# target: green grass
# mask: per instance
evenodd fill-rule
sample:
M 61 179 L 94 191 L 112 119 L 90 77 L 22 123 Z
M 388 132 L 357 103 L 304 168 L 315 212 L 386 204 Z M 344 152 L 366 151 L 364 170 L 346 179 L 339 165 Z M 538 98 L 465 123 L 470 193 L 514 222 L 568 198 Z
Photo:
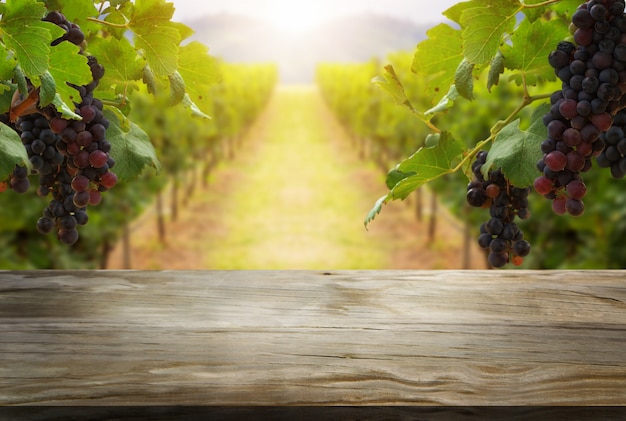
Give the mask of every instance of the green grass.
M 223 208 L 219 209 L 220 234 L 207 243 L 210 249 L 206 251 L 207 267 L 218 269 L 371 269 L 385 267 L 388 256 L 374 236 L 368 235 L 361 222 L 373 200 L 367 196 L 357 177 L 365 163 L 357 161 L 350 150 L 341 149 L 348 141 L 342 131 L 338 130 L 335 122 L 324 117 L 317 92 L 312 88 L 284 88 L 277 91 L 267 115 L 250 131 L 259 138 L 249 140 L 239 151 L 235 162 L 228 162 L 220 170 L 232 167 L 241 171 L 231 171 L 230 187 L 223 195 Z

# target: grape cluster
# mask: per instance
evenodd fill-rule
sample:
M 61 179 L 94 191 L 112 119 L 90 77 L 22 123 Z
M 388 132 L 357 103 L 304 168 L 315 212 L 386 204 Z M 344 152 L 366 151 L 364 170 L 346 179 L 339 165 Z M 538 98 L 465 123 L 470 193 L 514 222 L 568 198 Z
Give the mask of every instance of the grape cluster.
M 19 116 L 14 127 L 20 135 L 29 157 L 34 175 L 39 174 L 38 195 L 42 197 L 51 195 L 52 199 L 44 210 L 43 215 L 37 222 L 37 228 L 39 232 L 46 234 L 55 230 L 60 241 L 72 245 L 80 238 L 76 227 L 87 224 L 88 218 L 86 210 L 88 205 L 97 205 L 101 199 L 101 193 L 113 187 L 117 182 L 117 176 L 111 170 L 116 163 L 110 155 L 111 145 L 106 138 L 106 131 L 110 122 L 103 116 L 103 103 L 92 95 L 104 73 L 104 69 L 93 56 L 87 58 L 93 80 L 85 86 L 70 85 L 80 94 L 80 100 L 74 103 L 76 114 L 80 116 L 81 120 L 68 120 L 59 113 L 53 105 L 42 108 L 36 108 L 36 112 Z M 65 30 L 65 34 L 54 41 L 53 45 L 66 41 L 80 46 L 84 40 L 84 35 L 78 26 L 71 23 L 59 12 L 51 12 L 43 19 L 56 24 Z M 11 177 L 11 187 L 18 192 L 25 192 L 28 188 L 28 171 L 22 167 L 16 167 Z M 29 82 L 29 97 L 17 99 L 25 102 L 31 98 L 38 99 L 35 89 Z
M 615 115 L 612 127 L 600 136 L 606 146 L 604 150 L 597 156 L 596 161 L 599 167 L 606 168 L 610 168 L 611 174 L 614 178 L 623 178 L 626 174 L 626 110 L 622 110 Z
M 31 114 L 20 117 L 17 121 L 16 126 L 29 157 L 33 172 L 42 175 L 49 175 L 57 172 L 59 167 L 63 163 L 64 158 L 57 148 L 60 137 L 54 133 L 50 129 L 48 120 L 43 116 L 39 114 Z
M 514 222 L 516 216 L 523 220 L 529 218 L 528 202 L 529 188 L 512 187 L 500 169 L 489 171 L 486 180 L 482 172 L 487 159 L 487 151 L 480 151 L 472 165 L 474 180 L 467 185 L 467 201 L 472 207 L 489 208 L 491 218 L 481 225 L 478 243 L 481 248 L 489 250 L 488 259 L 489 264 L 494 267 L 501 267 L 510 262 L 519 266 L 530 252 L 530 243 L 524 239 L 523 233 Z
M 64 15 L 57 11 L 52 11 L 43 18 L 44 21 L 50 22 L 58 26 L 65 31 L 65 34 L 52 42 L 52 46 L 57 45 L 66 40 L 76 45 L 80 46 L 85 39 L 84 33 L 78 25 L 68 21 Z
M 10 180 L 8 186 L 13 190 L 18 193 L 24 193 L 29 190 L 30 184 L 28 177 L 28 168 L 21 166 L 16 166 L 11 175 Z
M 593 157 L 597 157 L 605 150 L 605 139 L 601 134 L 612 128 L 614 115 L 626 105 L 626 20 L 624 15 L 625 3 L 620 0 L 591 0 L 580 5 L 572 17 L 575 43 L 562 41 L 549 56 L 549 62 L 562 82 L 562 89 L 551 96 L 551 111 L 543 118 L 549 134 L 541 146 L 543 157 L 537 164 L 538 170 L 544 174 L 534 180 L 534 187 L 537 192 L 552 200 L 552 209 L 558 214 L 582 215 L 584 211 L 583 197 L 588 193 L 581 174 L 591 169 Z

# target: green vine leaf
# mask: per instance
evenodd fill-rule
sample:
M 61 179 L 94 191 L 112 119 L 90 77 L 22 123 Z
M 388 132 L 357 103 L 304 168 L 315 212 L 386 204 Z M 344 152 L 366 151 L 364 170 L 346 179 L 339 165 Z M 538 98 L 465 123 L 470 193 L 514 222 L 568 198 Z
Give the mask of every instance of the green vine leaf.
M 462 34 L 465 59 L 471 63 L 479 65 L 487 63 L 495 56 L 502 43 L 504 34 L 512 33 L 515 26 L 517 13 L 522 9 L 518 0 L 471 0 L 471 5 L 464 9 L 460 18 L 460 22 L 463 28 Z
M 24 96 L 28 95 L 28 84 L 24 73 L 18 63 L 14 68 L 13 73 L 13 79 L 17 85 L 19 92 Z
M 490 65 L 490 69 L 488 74 L 487 87 L 488 91 L 491 92 L 491 89 L 499 84 L 500 76 L 504 72 L 505 68 L 504 63 L 504 57 L 499 50 L 496 55 L 492 60 Z
M 127 39 L 123 38 L 119 40 L 111 37 L 106 38 L 94 37 L 89 44 L 89 53 L 97 57 L 99 62 L 106 69 L 98 87 L 98 92 L 103 92 L 105 97 L 113 97 L 117 94 L 128 94 L 137 88 L 136 84 L 142 77 L 143 67 L 144 63 L 136 59 L 137 55 L 136 51 Z M 106 91 L 112 91 L 112 94 Z
M 16 59 L 27 77 L 35 79 L 48 70 L 48 58 L 50 54 L 50 44 L 52 40 L 62 35 L 64 31 L 53 24 L 41 21 L 41 17 L 45 14 L 45 6 L 36 0 L 8 0 L 5 6 L 5 10 L 0 23 L 0 32 L 7 49 L 14 51 Z
M 104 113 L 106 117 L 110 121 L 110 125 L 107 131 L 107 138 L 112 145 L 111 154 L 116 162 L 114 171 L 120 180 L 127 181 L 137 177 L 144 169 L 148 165 L 160 171 L 160 164 L 153 146 L 148 135 L 136 124 L 131 122 L 127 131 L 122 128 L 122 124 L 115 113 L 105 109 Z
M 544 7 L 526 8 L 523 9 L 525 16 L 532 22 L 538 19 L 548 11 L 561 15 L 571 16 L 582 2 L 579 0 L 559 0 L 558 2 L 550 4 Z M 545 0 L 525 0 L 524 5 L 530 5 L 539 4 L 545 2 Z
M 471 63 L 464 59 L 460 64 L 455 73 L 455 85 L 457 90 L 460 95 L 469 100 L 471 100 L 474 98 L 473 93 L 474 84 L 473 83 L 473 72 L 475 65 Z
M 469 8 L 475 5 L 470 1 L 464 1 L 456 4 L 452 6 L 448 9 L 443 12 L 443 15 L 452 21 L 460 25 L 461 25 L 461 17 L 464 11 Z
M 0 61 L 0 80 L 8 80 L 12 79 L 13 75 L 17 62 L 13 53 L 7 50 L 3 44 L 0 44 L 0 57 L 3 57 Z
M 0 114 L 8 113 L 10 111 L 13 95 L 17 89 L 17 85 L 14 84 L 9 81 L 0 82 Z
M 189 95 L 190 94 L 185 93 L 185 94 L 182 101 L 183 106 L 190 111 L 193 116 L 201 118 L 210 120 L 212 118 L 211 117 L 202 111 L 197 105 L 197 104 L 192 101 Z
M 176 105 L 182 102 L 185 95 L 185 82 L 182 77 L 178 72 L 174 72 L 174 73 L 168 76 L 170 84 L 170 105 Z
M 147 92 L 153 95 L 156 95 L 158 90 L 157 87 L 157 82 L 154 73 L 151 69 L 149 65 L 145 65 L 142 71 L 142 80 L 146 86 Z
M 189 99 L 201 109 L 208 109 L 209 105 L 203 106 L 203 102 L 210 101 L 209 92 L 212 86 L 222 81 L 218 64 L 215 58 L 209 55 L 207 47 L 197 41 L 193 41 L 180 48 L 179 71 L 186 83 L 186 91 L 189 95 Z
M 52 103 L 56 108 L 58 112 L 60 112 L 63 117 L 67 119 L 82 120 L 82 116 L 81 116 L 74 112 L 74 107 L 70 108 L 67 103 L 63 101 L 60 95 L 56 93 Z
M 547 130 L 542 120 L 544 115 L 549 112 L 550 106 L 544 103 L 536 109 L 531 118 L 531 124 L 527 130 L 520 130 L 520 120 L 516 120 L 504 127 L 497 136 L 493 145 L 489 151 L 487 161 L 482 170 L 485 175 L 493 168 L 501 168 L 504 174 L 514 186 L 523 188 L 532 184 L 538 173 L 535 165 L 538 160 L 542 158 L 541 144 L 547 136 Z
M 448 25 L 444 24 L 439 24 L 427 32 L 427 39 L 418 44 L 414 57 L 411 70 L 420 78 L 426 82 L 425 90 L 425 94 L 432 103 L 438 102 L 449 89 L 454 82 L 454 77 L 456 70 L 463 58 L 462 35 L 461 31 L 454 29 Z
M 39 100 L 39 104 L 42 108 L 48 105 L 54 100 L 56 92 L 56 84 L 54 79 L 48 71 L 39 76 L 40 82 Z
M 465 147 L 464 143 L 452 137 L 451 133 L 442 132 L 437 146 L 429 148 L 422 147 L 410 157 L 399 164 L 395 169 L 405 173 L 414 173 L 414 174 L 398 182 L 393 188 L 389 194 L 389 198 L 393 200 L 400 199 L 405 199 L 409 194 L 428 182 L 440 177 L 453 171 L 456 161 L 460 158 L 464 151 Z
M 454 105 L 454 101 L 458 100 L 459 93 L 455 85 L 452 85 L 447 93 L 440 101 L 436 106 L 428 110 L 424 113 L 426 117 L 427 116 L 435 114 L 440 112 L 444 112 L 450 109 Z
M 407 96 L 405 90 L 394 69 L 390 64 L 384 67 L 383 74 L 372 79 L 372 82 L 391 95 L 394 100 L 397 104 L 405 107 L 414 113 L 415 110 Z
M 417 173 L 413 172 L 404 172 L 398 169 L 391 169 L 387 175 L 386 182 L 388 189 L 392 189 L 401 181 Z
M 49 71 L 51 75 L 56 83 L 56 91 L 64 102 L 73 107 L 73 102 L 78 99 L 78 92 L 65 82 L 68 82 L 78 86 L 85 85 L 91 82 L 93 78 L 89 67 L 87 58 L 83 55 L 79 54 L 79 47 L 69 42 L 63 42 L 51 48 Z
M 133 15 L 128 25 L 135 35 L 135 46 L 143 52 L 149 65 L 158 77 L 170 76 L 178 70 L 179 45 L 181 40 L 181 35 L 176 25 L 170 23 L 174 10 L 173 3 L 167 3 L 163 0 L 137 0 L 133 11 Z
M 404 200 L 408 195 L 428 182 L 454 171 L 454 164 L 461 158 L 466 145 L 452 137 L 450 133 L 444 132 L 439 135 L 438 141 L 434 147 L 422 147 L 410 157 L 399 164 L 392 170 L 388 174 L 386 182 L 390 192 L 377 201 L 371 211 L 367 215 L 364 223 L 366 227 L 374 220 L 375 216 L 381 212 L 383 205 L 390 201 L 399 199 Z
M 386 195 L 378 199 L 373 207 L 368 213 L 365 219 L 364 224 L 367 229 L 368 226 L 382 210 L 383 205 L 387 203 L 388 196 Z
M 28 155 L 19 135 L 10 127 L 4 124 L 0 123 L 0 180 L 4 180 L 9 177 L 16 165 L 23 166 L 30 166 Z
M 524 19 L 520 24 L 511 38 L 512 45 L 506 45 L 506 57 L 505 64 L 508 69 L 515 71 L 511 78 L 519 85 L 523 85 L 524 79 L 528 85 L 535 85 L 541 80 L 555 81 L 554 71 L 546 58 L 559 42 L 567 37 L 568 33 L 566 25 L 547 24 L 539 20 L 532 22 Z

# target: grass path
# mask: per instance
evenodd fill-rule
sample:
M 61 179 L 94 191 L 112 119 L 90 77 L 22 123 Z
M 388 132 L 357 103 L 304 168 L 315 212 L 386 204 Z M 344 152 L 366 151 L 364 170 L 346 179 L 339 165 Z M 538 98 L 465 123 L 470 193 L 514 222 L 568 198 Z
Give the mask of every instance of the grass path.
M 460 267 L 461 236 L 457 230 L 443 230 L 435 244 L 424 244 L 426 227 L 417 226 L 410 208 L 400 203 L 388 206 L 367 232 L 362 225 L 364 217 L 376 199 L 385 193 L 384 179 L 379 170 L 357 158 L 344 131 L 329 113 L 314 87 L 279 87 L 267 109 L 250 130 L 234 160 L 222 163 L 211 176 L 209 189 L 197 193 L 175 221 L 169 224 L 167 245 L 157 243 L 151 226 L 140 227 L 133 237 L 132 269 L 359 269 Z M 120 249 L 112 255 L 111 268 L 120 268 Z

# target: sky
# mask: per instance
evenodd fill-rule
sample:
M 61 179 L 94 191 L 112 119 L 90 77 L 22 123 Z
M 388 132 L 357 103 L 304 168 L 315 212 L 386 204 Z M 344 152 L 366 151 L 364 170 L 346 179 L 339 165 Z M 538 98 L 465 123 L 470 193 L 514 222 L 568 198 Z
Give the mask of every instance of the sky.
M 217 14 L 223 12 L 235 14 L 241 14 L 262 19 L 277 26 L 281 29 L 295 33 L 311 29 L 320 24 L 332 19 L 348 15 L 371 12 L 413 21 L 417 23 L 430 23 L 444 20 L 442 12 L 460 0 L 358 0 L 210 0 L 206 1 L 192 0 L 172 0 L 176 9 L 174 20 L 179 21 L 196 18 L 206 14 Z

